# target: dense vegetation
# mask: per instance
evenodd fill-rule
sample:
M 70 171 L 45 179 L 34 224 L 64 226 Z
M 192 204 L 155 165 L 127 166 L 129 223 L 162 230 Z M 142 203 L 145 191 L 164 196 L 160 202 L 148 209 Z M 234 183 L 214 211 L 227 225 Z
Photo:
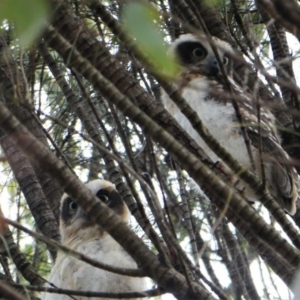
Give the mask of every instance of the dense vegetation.
M 297 1 L 269 0 L 218 0 L 162 0 L 137 4 L 124 1 L 37 0 L 30 2 L 38 6 L 36 13 L 30 14 L 35 8 L 0 4 L 2 25 L 0 32 L 0 86 L 1 200 L 2 216 L 12 221 L 1 219 L 0 262 L 0 298 L 16 299 L 40 297 L 36 291 L 41 290 L 56 254 L 57 246 L 48 239 L 59 242 L 58 218 L 60 197 L 65 189 L 75 200 L 85 204 L 85 210 L 128 251 L 152 280 L 149 295 L 156 299 L 168 292 L 178 299 L 292 299 L 293 284 L 300 262 L 300 210 L 292 217 L 285 214 L 265 191 L 263 184 L 247 174 L 245 179 L 256 191 L 259 201 L 253 205 L 243 200 L 231 184 L 227 174 L 213 162 L 206 155 L 180 127 L 160 102 L 160 85 L 171 92 L 170 80 L 159 71 L 165 67 L 172 70 L 174 62 L 164 62 L 164 48 L 155 46 L 169 43 L 183 33 L 189 32 L 210 34 L 226 41 L 241 54 L 234 59 L 234 78 L 242 87 L 275 113 L 284 148 L 292 158 L 294 166 L 299 170 L 299 90 L 297 81 L 300 29 L 300 9 Z M 114 182 L 132 214 L 131 231 L 113 219 L 101 220 L 101 213 L 92 209 L 94 200 L 86 191 L 82 183 L 96 178 L 103 178 Z M 190 176 L 200 184 L 206 195 L 198 195 L 189 185 Z

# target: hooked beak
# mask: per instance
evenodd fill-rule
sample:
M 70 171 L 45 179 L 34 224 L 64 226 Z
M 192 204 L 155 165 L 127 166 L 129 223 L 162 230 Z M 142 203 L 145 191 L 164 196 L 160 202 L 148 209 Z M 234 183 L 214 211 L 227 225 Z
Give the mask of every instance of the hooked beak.
M 216 58 L 211 58 L 208 62 L 206 66 L 207 70 L 207 73 L 213 76 L 216 76 L 221 75 L 221 70 L 218 62 Z

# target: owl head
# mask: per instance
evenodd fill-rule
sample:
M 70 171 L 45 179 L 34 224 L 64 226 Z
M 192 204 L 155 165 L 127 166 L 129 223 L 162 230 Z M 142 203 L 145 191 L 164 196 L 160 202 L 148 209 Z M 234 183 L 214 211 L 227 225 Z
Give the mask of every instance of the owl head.
M 184 68 L 192 72 L 199 73 L 206 76 L 211 76 L 216 77 L 221 76 L 221 70 L 219 62 L 215 55 L 215 54 L 211 47 L 207 38 L 203 35 L 184 34 L 182 35 L 170 45 L 169 53 L 174 56 L 178 60 L 180 65 Z M 232 63 L 230 58 L 225 53 L 233 53 L 232 47 L 226 42 L 219 39 L 215 37 L 212 37 L 212 41 L 216 47 L 221 61 L 227 74 L 230 75 L 232 70 Z
M 72 247 L 78 242 L 85 241 L 92 239 L 100 238 L 107 234 L 102 228 L 91 220 L 77 203 L 73 201 L 71 197 L 66 194 L 64 194 L 61 199 L 60 229 L 62 244 Z M 101 201 L 104 203 L 117 213 L 124 222 L 129 222 L 130 214 L 128 209 L 120 195 L 117 191 L 114 184 L 108 181 L 96 179 L 98 180 L 91 181 L 86 184 L 86 187 L 91 190 L 92 194 L 96 196 Z

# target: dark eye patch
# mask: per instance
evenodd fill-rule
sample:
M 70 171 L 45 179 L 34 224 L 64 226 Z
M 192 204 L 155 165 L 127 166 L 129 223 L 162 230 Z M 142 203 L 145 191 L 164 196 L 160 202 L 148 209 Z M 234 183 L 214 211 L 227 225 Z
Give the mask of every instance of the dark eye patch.
M 110 192 L 107 190 L 100 189 L 96 194 L 97 198 L 108 205 L 109 205 L 110 201 Z
M 192 53 L 194 58 L 200 60 L 204 59 L 206 56 L 206 51 L 202 48 L 198 47 L 194 49 Z
M 228 57 L 224 56 L 223 61 L 223 65 L 226 66 L 228 66 L 226 65 L 230 62 L 229 61 Z
M 182 64 L 192 64 L 200 60 L 204 59 L 207 55 L 207 51 L 200 42 L 186 42 L 179 44 L 176 49 L 177 55 Z
M 77 210 L 78 209 L 78 205 L 73 201 L 71 197 L 66 197 L 63 202 L 61 209 L 61 218 L 64 223 L 69 223 L 72 218 L 73 218 L 74 214 Z
M 124 205 L 125 205 L 123 200 L 118 192 L 114 190 L 113 191 L 109 191 L 104 189 L 100 189 L 96 194 L 96 195 L 101 201 L 105 203 L 118 214 L 120 215 L 123 213 L 124 209 Z
M 78 206 L 79 205 L 75 202 L 73 201 L 72 202 L 71 201 L 69 205 L 69 209 L 72 213 L 73 210 L 73 212 L 77 210 Z

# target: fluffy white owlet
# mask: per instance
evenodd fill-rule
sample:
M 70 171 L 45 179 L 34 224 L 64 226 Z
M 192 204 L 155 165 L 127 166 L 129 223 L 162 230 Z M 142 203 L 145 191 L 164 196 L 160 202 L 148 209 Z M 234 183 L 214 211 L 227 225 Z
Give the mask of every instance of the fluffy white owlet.
M 261 176 L 259 145 L 261 135 L 261 147 L 268 187 L 271 193 L 283 209 L 292 215 L 296 212 L 296 201 L 298 197 L 298 176 L 295 169 L 291 166 L 288 154 L 283 149 L 275 125 L 275 118 L 269 110 L 264 108 L 260 108 L 260 124 L 258 120 L 256 106 L 250 95 L 243 92 L 230 76 L 228 76 L 232 91 L 240 98 L 237 102 L 244 126 L 250 141 L 253 160 L 251 161 L 236 113 L 232 103 L 228 98 L 222 100 L 222 95 L 229 92 L 224 80 L 219 63 L 207 39 L 203 36 L 199 35 L 186 34 L 181 36 L 171 44 L 169 52 L 177 58 L 182 68 L 181 75 L 175 84 L 178 90 L 188 103 L 197 113 L 199 117 L 215 139 L 230 153 L 234 156 L 244 168 L 250 168 L 254 165 L 259 176 Z M 197 133 L 188 120 L 180 111 L 164 91 L 162 91 L 162 101 L 169 112 L 178 122 L 205 151 L 214 162 L 221 161 Z M 213 37 L 213 42 L 216 47 L 225 71 L 230 75 L 231 61 L 225 54 L 234 52 L 228 43 Z M 240 182 L 245 189 L 244 196 L 248 199 L 253 201 L 257 199 L 244 182 Z M 212 95 L 213 91 L 217 91 L 218 95 Z M 261 129 L 258 130 L 258 123 Z
M 98 225 L 92 222 L 81 208 L 65 193 L 61 200 L 60 231 L 62 244 L 93 259 L 116 267 L 133 269 L 137 267 L 136 263 L 114 239 Z M 115 293 L 122 292 L 141 292 L 146 290 L 146 278 L 132 277 L 120 275 L 97 268 L 59 251 L 50 275 L 48 281 L 58 288 L 86 291 Z M 130 217 L 130 213 L 122 198 L 116 190 L 114 185 L 110 182 L 102 180 L 95 180 L 85 184 L 97 198 L 105 203 L 120 216 L 123 221 L 127 223 Z M 61 294 L 42 293 L 42 299 L 47 300 L 70 300 L 72 297 Z M 95 297 L 72 296 L 77 300 L 100 299 Z M 112 298 L 100 298 L 106 300 Z

